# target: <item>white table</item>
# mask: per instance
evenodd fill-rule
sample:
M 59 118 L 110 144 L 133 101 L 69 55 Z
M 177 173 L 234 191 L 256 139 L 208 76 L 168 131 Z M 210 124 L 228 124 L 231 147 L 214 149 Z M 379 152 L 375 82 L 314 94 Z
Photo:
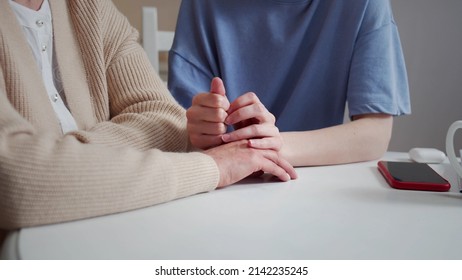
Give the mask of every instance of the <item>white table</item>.
M 320 167 L 298 168 L 299 179 L 285 183 L 272 181 L 268 176 L 261 179 L 251 179 L 227 188 L 135 211 L 67 223 L 23 229 L 9 235 L 1 253 L 4 258 L 35 259 L 326 259 L 462 259 L 462 196 L 459 192 L 455 174 L 447 163 L 432 166 L 451 182 L 453 188 L 447 193 L 397 190 L 390 188 L 376 168 L 376 161 L 362 163 Z M 407 153 L 387 153 L 385 159 L 408 161 Z

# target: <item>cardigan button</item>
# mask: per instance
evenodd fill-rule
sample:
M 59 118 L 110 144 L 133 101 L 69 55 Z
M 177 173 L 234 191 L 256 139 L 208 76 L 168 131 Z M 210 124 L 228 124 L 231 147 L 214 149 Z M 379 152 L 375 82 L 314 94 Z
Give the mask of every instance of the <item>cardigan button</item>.
M 42 27 L 44 25 L 44 21 L 40 19 L 36 21 L 36 24 L 38 27 Z

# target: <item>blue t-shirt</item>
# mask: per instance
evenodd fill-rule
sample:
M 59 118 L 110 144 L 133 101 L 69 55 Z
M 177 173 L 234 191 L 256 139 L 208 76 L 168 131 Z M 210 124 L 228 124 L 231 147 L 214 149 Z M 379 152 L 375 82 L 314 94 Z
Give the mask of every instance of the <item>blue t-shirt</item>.
M 410 114 L 410 106 L 407 76 L 399 37 L 389 1 L 385 0 L 182 0 L 173 47 L 169 55 L 169 73 L 168 86 L 173 95 L 184 107 L 188 108 L 195 93 L 209 92 L 211 79 L 216 76 L 223 78 L 230 102 L 245 92 L 254 91 L 277 120 L 276 124 L 281 131 L 298 131 L 318 129 L 343 123 L 346 102 L 350 116 L 372 113 L 384 113 L 392 115 Z

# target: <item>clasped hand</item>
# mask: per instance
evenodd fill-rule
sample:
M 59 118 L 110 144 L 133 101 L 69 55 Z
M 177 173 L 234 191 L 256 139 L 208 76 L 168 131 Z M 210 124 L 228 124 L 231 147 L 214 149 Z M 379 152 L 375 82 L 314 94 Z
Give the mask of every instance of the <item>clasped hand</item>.
M 242 95 L 231 103 L 226 96 L 226 91 L 221 78 L 214 78 L 211 83 L 210 92 L 197 94 L 192 101 L 192 105 L 187 111 L 187 127 L 191 142 L 195 147 L 206 150 L 205 152 L 214 158 L 220 170 L 220 186 L 233 183 L 253 173 L 262 171 L 270 173 L 285 181 L 297 178 L 294 168 L 285 159 L 280 156 L 279 152 L 283 145 L 283 141 L 278 129 L 275 125 L 275 118 L 260 101 L 255 93 L 249 92 Z M 234 130 L 227 133 L 227 125 L 232 125 Z M 235 164 L 240 164 L 238 172 L 236 169 Z

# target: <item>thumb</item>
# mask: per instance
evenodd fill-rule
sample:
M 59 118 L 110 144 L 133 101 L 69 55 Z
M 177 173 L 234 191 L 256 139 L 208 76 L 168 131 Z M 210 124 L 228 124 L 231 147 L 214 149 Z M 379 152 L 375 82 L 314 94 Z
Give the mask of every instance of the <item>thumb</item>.
M 218 77 L 216 77 L 212 79 L 211 84 L 210 92 L 215 94 L 219 94 L 223 96 L 227 95 L 226 94 L 226 91 L 222 79 Z

